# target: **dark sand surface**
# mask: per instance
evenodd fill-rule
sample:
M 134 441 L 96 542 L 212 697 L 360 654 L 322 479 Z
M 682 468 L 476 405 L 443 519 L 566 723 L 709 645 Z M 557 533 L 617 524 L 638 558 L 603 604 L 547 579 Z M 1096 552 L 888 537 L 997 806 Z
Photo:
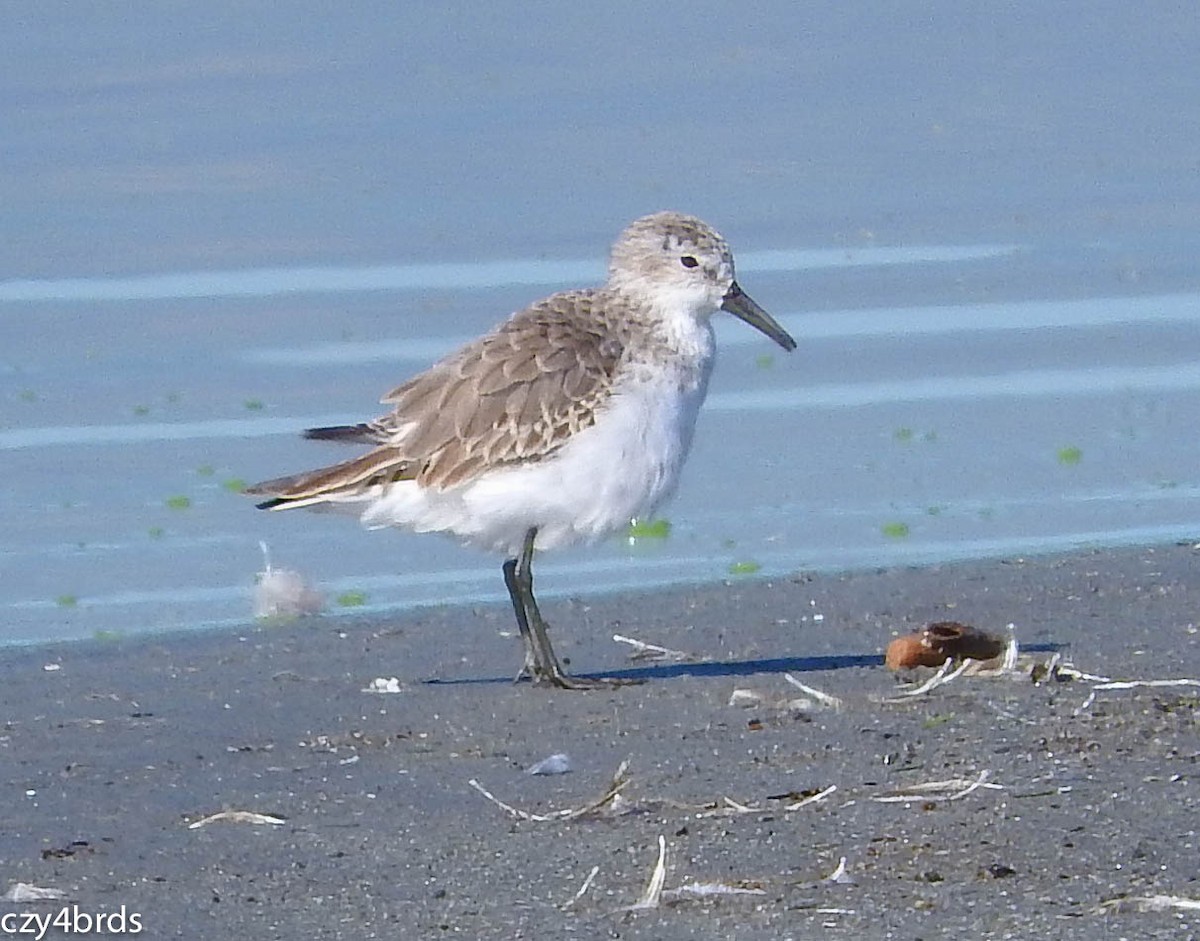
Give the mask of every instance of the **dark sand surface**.
M 879 654 L 894 632 L 949 618 L 1000 631 L 1010 622 L 1039 659 L 1058 649 L 1081 670 L 1122 678 L 1200 677 L 1200 556 L 1192 546 L 1165 547 L 762 582 L 545 604 L 562 652 L 581 670 L 618 670 L 647 682 L 610 691 L 571 693 L 510 684 L 520 654 L 504 607 L 441 610 L 373 619 L 315 619 L 242 631 L 5 650 L 0 757 L 6 802 L 0 825 L 0 880 L 60 889 L 83 910 L 140 912 L 146 937 L 235 938 L 999 938 L 1194 937 L 1200 928 L 1196 913 L 1138 911 L 1106 900 L 1162 894 L 1199 898 L 1197 687 L 1103 691 L 1089 704 L 1087 681 L 967 677 L 903 705 L 881 702 L 898 691 Z M 764 894 L 676 901 L 651 911 L 619 913 L 641 896 L 663 835 L 667 843 L 666 888 L 694 881 L 757 886 Z M 630 762 L 622 812 L 543 822 L 515 820 L 468 785 L 472 778 L 515 807 L 544 814 L 598 797 L 624 759 Z M 1003 789 L 981 788 L 958 800 L 875 801 L 901 786 L 977 775 L 985 771 Z M 702 665 L 630 664 L 613 631 L 712 658 Z M 770 704 L 795 695 L 784 672 L 844 699 L 842 710 L 798 712 Z M 281 827 L 217 821 L 191 830 L 188 823 L 221 810 L 257 811 L 287 818 Z M 571 755 L 572 774 L 534 777 L 522 769 L 555 751 Z M 751 709 L 728 705 L 734 688 L 759 690 L 769 701 Z M 402 692 L 381 696 L 361 691 L 376 677 L 399 677 Z M 818 803 L 786 811 L 792 795 L 837 785 Z M 599 869 L 587 894 L 562 911 L 594 866 Z M 843 856 L 853 884 L 826 881 Z M 6 905 L 53 914 L 63 902 Z

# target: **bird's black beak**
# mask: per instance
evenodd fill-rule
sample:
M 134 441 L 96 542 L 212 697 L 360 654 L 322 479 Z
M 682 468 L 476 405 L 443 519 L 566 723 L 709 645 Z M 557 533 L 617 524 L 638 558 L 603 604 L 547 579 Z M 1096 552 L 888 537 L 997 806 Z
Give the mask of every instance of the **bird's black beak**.
M 727 292 L 720 307 L 758 330 L 773 340 L 786 350 L 790 351 L 796 348 L 796 342 L 771 315 L 762 308 L 734 281 Z

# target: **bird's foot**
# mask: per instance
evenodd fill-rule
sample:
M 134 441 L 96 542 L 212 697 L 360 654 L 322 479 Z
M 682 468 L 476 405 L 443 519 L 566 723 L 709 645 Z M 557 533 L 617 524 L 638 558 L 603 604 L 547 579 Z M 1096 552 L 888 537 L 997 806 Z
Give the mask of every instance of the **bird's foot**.
M 536 685 L 548 686 L 568 690 L 592 690 L 611 689 L 624 686 L 637 685 L 644 681 L 635 679 L 604 677 L 587 677 L 573 676 L 556 664 L 552 669 L 541 668 L 528 671 L 523 668 L 517 679 L 527 677 Z
M 534 661 L 527 659 L 513 680 L 514 685 L 526 681 L 534 685 L 544 686 L 570 690 L 588 690 L 611 689 L 623 686 L 638 685 L 645 681 L 637 679 L 601 677 L 579 677 L 566 672 L 559 664 L 555 663 L 549 668 Z

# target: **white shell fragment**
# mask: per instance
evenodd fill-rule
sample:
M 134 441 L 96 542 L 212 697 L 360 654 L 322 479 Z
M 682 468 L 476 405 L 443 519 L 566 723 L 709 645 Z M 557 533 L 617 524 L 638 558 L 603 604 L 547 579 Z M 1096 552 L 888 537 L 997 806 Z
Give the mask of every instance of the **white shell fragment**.
M 40 887 L 29 883 L 15 882 L 0 898 L 2 900 L 15 903 L 25 903 L 50 900 L 58 900 L 65 897 L 66 893 L 60 889 Z
M 569 756 L 564 753 L 555 753 L 537 762 L 526 769 L 526 773 L 532 775 L 556 775 L 568 773 L 573 770 Z
M 402 692 L 401 683 L 397 677 L 377 677 L 369 682 L 368 684 L 362 691 L 367 693 L 384 694 L 396 694 Z

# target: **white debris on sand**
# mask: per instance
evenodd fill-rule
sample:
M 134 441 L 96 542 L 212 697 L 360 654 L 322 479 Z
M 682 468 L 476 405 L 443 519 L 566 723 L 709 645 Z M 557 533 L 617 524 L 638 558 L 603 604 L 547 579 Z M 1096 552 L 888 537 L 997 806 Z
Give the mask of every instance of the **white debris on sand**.
M 528 775 L 557 775 L 569 773 L 573 770 L 569 756 L 564 753 L 555 753 L 535 763 L 525 770 Z
M 251 811 L 237 810 L 225 810 L 204 817 L 188 824 L 188 829 L 194 830 L 219 821 L 257 825 L 282 826 L 287 822 L 285 818 L 278 816 Z
M 0 898 L 2 900 L 15 903 L 27 903 L 41 901 L 50 901 L 63 899 L 67 896 L 64 891 L 54 888 L 46 888 L 23 882 L 15 882 Z
M 840 857 L 839 864 L 831 874 L 826 877 L 824 881 L 835 884 L 852 885 L 857 884 L 855 879 L 848 874 L 846 857 Z
M 264 570 L 258 574 L 253 599 L 253 612 L 256 619 L 287 618 L 318 614 L 324 609 L 325 603 L 324 597 L 308 585 L 300 574 L 292 570 L 275 568 L 271 564 L 267 544 L 260 543 L 264 558 Z
M 397 677 L 377 677 L 370 681 L 367 686 L 362 689 L 362 692 L 376 694 L 396 694 L 403 691 L 402 685 Z

